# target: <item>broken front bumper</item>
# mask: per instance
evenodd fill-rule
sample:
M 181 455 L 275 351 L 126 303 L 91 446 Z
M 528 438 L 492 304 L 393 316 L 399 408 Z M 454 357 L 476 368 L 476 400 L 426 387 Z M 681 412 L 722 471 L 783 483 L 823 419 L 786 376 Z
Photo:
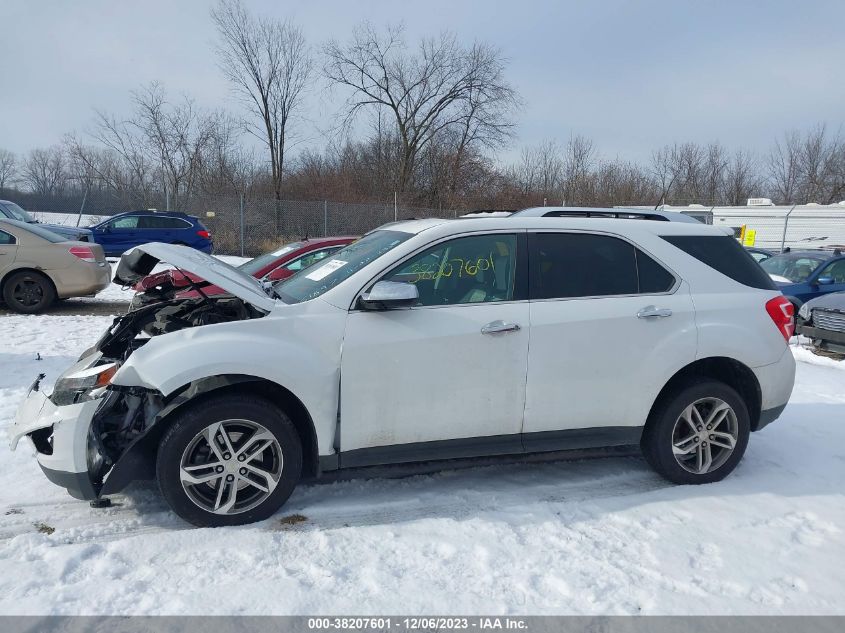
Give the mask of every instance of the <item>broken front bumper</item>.
M 102 398 L 65 406 L 56 406 L 43 392 L 33 390 L 19 407 L 11 431 L 10 448 L 14 451 L 21 437 L 28 436 L 37 450 L 36 457 L 38 462 L 48 479 L 59 486 L 66 488 L 71 496 L 80 499 L 89 500 L 97 498 L 97 493 L 91 480 L 88 467 L 88 434 L 93 416 L 101 402 Z

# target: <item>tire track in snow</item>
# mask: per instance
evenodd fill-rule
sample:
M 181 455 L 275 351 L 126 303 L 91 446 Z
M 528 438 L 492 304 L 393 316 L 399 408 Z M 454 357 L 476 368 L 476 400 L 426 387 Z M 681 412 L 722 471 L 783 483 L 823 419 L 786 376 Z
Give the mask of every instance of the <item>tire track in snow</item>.
M 518 512 L 521 507 L 542 503 L 550 506 L 588 503 L 593 500 L 635 495 L 662 489 L 668 485 L 635 459 L 614 457 L 592 461 L 523 463 L 439 471 L 435 473 L 406 477 L 355 479 L 329 483 L 313 483 L 300 486 L 289 501 L 270 519 L 250 526 L 218 529 L 253 529 L 273 531 L 328 531 L 340 529 L 405 523 L 428 519 L 462 520 L 503 511 Z M 102 543 L 151 534 L 194 529 L 170 511 L 154 486 L 136 488 L 131 495 L 113 497 L 114 505 L 105 509 L 92 509 L 86 502 L 70 499 L 45 503 L 24 503 L 0 510 L 0 543 L 24 534 L 37 533 L 40 524 L 56 529 L 50 538 L 62 544 Z M 293 525 L 283 525 L 280 520 L 292 514 L 303 514 L 307 521 Z

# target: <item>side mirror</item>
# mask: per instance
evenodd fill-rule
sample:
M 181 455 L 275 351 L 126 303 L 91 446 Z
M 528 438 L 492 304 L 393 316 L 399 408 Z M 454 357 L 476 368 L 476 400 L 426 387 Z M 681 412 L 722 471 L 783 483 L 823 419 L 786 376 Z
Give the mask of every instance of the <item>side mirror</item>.
M 822 276 L 818 278 L 816 283 L 819 285 L 829 285 L 834 283 L 834 281 L 833 277 L 827 276 Z
M 366 310 L 386 310 L 404 307 L 409 307 L 417 303 L 419 297 L 418 288 L 414 284 L 400 282 L 380 281 L 373 286 L 369 293 L 362 294 L 359 300 L 359 306 Z

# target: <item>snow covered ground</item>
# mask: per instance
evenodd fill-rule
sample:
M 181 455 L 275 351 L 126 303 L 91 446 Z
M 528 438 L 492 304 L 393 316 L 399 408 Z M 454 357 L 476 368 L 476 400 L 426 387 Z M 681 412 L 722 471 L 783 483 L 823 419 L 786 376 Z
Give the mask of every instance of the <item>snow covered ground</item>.
M 701 487 L 673 487 L 654 475 L 639 457 L 612 457 L 588 461 L 498 465 L 399 479 L 370 479 L 300 487 L 276 517 L 255 526 L 212 530 L 190 528 L 169 512 L 153 486 L 137 486 L 108 510 L 93 510 L 45 480 L 26 441 L 16 453 L 6 453 L 7 428 L 28 385 L 39 371 L 53 379 L 112 321 L 110 316 L 0 316 L 0 614 L 311 614 L 315 613 L 590 614 L 844 614 L 845 602 L 845 364 L 793 348 L 799 363 L 794 397 L 781 419 L 752 438 L 747 455 L 736 472 L 722 483 Z

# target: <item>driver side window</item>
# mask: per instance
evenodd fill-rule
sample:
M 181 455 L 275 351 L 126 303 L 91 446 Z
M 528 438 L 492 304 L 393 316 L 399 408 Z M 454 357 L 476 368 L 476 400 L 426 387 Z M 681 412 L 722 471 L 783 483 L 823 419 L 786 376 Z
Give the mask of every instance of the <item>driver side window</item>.
M 128 217 L 119 218 L 114 220 L 109 223 L 110 229 L 133 229 L 138 228 L 138 216 L 126 216 Z
M 828 277 L 832 278 L 834 283 L 845 283 L 845 260 L 839 260 L 832 263 L 822 270 L 818 277 Z
M 458 238 L 444 242 L 423 251 L 384 276 L 381 281 L 413 283 L 419 290 L 419 306 L 455 305 L 513 300 L 517 259 L 517 238 L 515 234 L 491 234 Z

